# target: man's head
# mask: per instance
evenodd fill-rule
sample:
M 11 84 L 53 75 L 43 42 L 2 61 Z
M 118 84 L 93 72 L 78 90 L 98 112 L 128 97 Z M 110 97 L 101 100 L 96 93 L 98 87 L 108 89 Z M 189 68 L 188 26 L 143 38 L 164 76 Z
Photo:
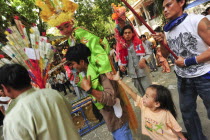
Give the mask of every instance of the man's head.
M 134 30 L 133 30 L 132 26 L 128 25 L 124 26 L 121 33 L 121 37 L 122 35 L 126 42 L 127 41 L 131 41 L 133 37 Z
M 88 62 L 89 64 L 88 59 L 88 58 L 91 54 L 91 53 L 88 47 L 87 47 L 83 44 L 79 43 L 81 44 L 77 44 L 74 46 L 69 48 L 66 54 L 66 60 L 69 61 L 68 63 L 72 64 L 74 69 L 75 69 L 79 72 L 85 71 L 87 70 Z
M 163 12 L 166 19 L 172 20 L 182 15 L 185 7 L 186 7 L 186 1 L 188 0 L 163 0 Z
M 207 15 L 210 15 L 210 8 L 209 6 L 206 10 Z
M 140 39 L 143 41 L 147 40 L 146 39 L 146 34 L 145 36 L 144 34 L 140 36 Z
M 17 90 L 15 91 L 20 91 L 28 88 L 31 87 L 31 80 L 29 76 L 28 72 L 25 67 L 21 66 L 23 65 L 15 64 L 7 64 L 1 67 L 0 68 L 0 84 L 3 89 L 4 92 L 6 96 L 13 98 L 13 92 L 11 91 Z

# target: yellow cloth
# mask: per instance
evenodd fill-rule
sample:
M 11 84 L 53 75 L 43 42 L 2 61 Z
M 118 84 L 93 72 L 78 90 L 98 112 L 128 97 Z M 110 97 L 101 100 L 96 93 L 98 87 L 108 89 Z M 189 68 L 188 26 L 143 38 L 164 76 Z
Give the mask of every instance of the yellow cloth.
M 171 111 L 161 110 L 158 112 L 152 112 L 149 108 L 144 106 L 143 103 L 142 97 L 138 96 L 135 102 L 135 106 L 136 106 L 140 107 L 141 111 L 142 127 L 142 133 L 149 136 L 153 140 L 178 140 L 178 138 L 176 134 L 172 132 L 171 128 L 177 132 L 180 132 L 182 129 L 178 123 L 170 112 Z
M 51 89 L 46 89 L 36 90 L 32 88 L 21 94 L 15 99 L 11 103 L 8 109 L 4 120 L 3 133 L 5 140 L 80 140 L 77 130 L 74 125 L 70 114 L 71 112 L 71 106 L 66 99 L 62 96 L 56 91 Z

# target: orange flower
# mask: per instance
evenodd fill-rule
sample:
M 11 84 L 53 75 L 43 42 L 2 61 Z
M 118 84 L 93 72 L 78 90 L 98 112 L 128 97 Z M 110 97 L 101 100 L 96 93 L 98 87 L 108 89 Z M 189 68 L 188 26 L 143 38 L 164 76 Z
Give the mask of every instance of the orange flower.
M 112 16 L 113 21 L 114 20 L 118 19 L 118 14 L 117 13 L 113 13 Z

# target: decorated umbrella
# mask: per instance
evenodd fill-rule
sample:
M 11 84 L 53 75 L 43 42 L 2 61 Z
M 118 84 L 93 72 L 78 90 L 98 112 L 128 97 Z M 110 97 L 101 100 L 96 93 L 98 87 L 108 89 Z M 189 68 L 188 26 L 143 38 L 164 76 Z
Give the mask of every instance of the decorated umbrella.
M 7 44 L 0 49 L 12 59 L 10 61 L 2 60 L 6 58 L 2 58 L 0 63 L 3 65 L 3 64 L 8 63 L 18 63 L 26 67 L 32 80 L 34 86 L 41 88 L 45 88 L 46 83 L 48 76 L 47 71 L 48 73 L 54 54 L 54 50 L 53 46 L 49 43 L 48 42 L 47 37 L 43 36 L 40 36 L 40 33 L 37 26 L 34 24 L 30 29 L 30 33 L 28 37 L 28 35 L 25 27 L 18 18 L 19 17 L 15 16 L 15 20 L 16 26 L 12 26 L 8 27 L 6 31 L 5 30 L 6 37 L 8 40 Z

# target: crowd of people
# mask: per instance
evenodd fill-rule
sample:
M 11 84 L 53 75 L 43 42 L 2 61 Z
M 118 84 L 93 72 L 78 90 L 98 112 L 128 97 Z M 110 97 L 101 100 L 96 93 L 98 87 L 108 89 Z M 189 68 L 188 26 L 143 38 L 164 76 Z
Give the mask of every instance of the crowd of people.
M 77 8 L 77 4 L 68 0 L 55 10 L 62 8 L 62 12 L 57 12 L 53 15 L 46 15 L 42 14 L 41 18 L 49 25 L 55 27 L 60 30 L 61 34 L 68 37 L 69 47 L 65 57 L 64 70 L 60 69 L 52 73 L 48 81 L 53 89 L 34 89 L 31 84 L 31 80 L 25 67 L 18 64 L 6 64 L 0 68 L 0 95 L 9 97 L 5 101 L 1 101 L 2 105 L 10 102 L 6 112 L 4 108 L 0 108 L 3 114 L 3 134 L 5 140 L 21 139 L 54 140 L 77 140 L 81 139 L 74 125 L 71 115 L 71 105 L 60 92 L 62 91 L 67 95 L 67 89 L 74 94 L 80 99 L 87 96 L 91 97 L 94 105 L 101 114 L 110 132 L 115 140 L 133 140 L 132 131 L 136 130 L 137 126 L 131 104 L 124 91 L 134 100 L 135 106 L 139 107 L 141 111 L 141 117 L 142 124 L 141 128 L 142 134 L 148 135 L 152 140 L 207 140 L 207 137 L 203 134 L 199 116 L 196 110 L 196 102 L 197 96 L 200 96 L 206 108 L 209 120 L 210 118 L 210 42 L 209 38 L 210 34 L 210 23 L 208 16 L 198 15 L 192 15 L 184 13 L 184 9 L 186 5 L 186 0 L 163 0 L 163 13 L 168 22 L 162 29 L 156 29 L 156 34 L 150 35 L 144 34 L 139 37 L 132 25 L 126 21 L 125 7 L 113 5 L 114 16 L 111 17 L 116 21 L 115 36 L 115 41 L 111 43 L 112 51 L 107 53 L 106 44 L 102 43 L 101 39 L 83 28 L 74 26 L 74 20 L 72 16 L 74 12 Z M 151 80 L 150 71 L 158 71 L 158 65 L 162 66 L 162 72 L 170 72 L 170 67 L 167 60 L 169 56 L 174 63 L 175 73 L 177 77 L 180 108 L 184 124 L 187 131 L 187 136 L 182 134 L 182 129 L 176 119 L 177 115 L 173 100 L 170 92 L 165 86 L 152 84 Z M 122 81 L 122 72 L 130 77 L 139 93 L 136 93 Z M 163 46 L 161 42 L 168 44 L 169 48 L 178 56 L 178 60 L 171 57 L 169 51 Z M 46 13 L 46 5 L 43 9 L 42 0 L 36 3 Z M 65 15 L 69 18 L 59 18 Z M 206 13 L 210 14 L 208 7 Z M 71 11 L 66 7 L 71 6 Z

